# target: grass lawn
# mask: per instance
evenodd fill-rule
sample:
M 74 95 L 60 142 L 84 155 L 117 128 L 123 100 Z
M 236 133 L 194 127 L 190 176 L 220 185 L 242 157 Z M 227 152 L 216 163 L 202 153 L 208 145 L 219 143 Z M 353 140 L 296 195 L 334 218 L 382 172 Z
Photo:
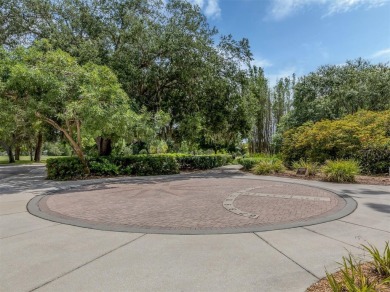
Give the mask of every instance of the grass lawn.
M 31 164 L 35 162 L 30 161 L 30 156 L 20 156 L 20 160 L 15 162 L 15 164 Z M 41 163 L 45 163 L 47 159 L 51 158 L 64 157 L 66 156 L 46 156 L 42 155 L 41 158 Z M 9 164 L 8 160 L 9 162 L 8 156 L 0 156 L 0 164 Z

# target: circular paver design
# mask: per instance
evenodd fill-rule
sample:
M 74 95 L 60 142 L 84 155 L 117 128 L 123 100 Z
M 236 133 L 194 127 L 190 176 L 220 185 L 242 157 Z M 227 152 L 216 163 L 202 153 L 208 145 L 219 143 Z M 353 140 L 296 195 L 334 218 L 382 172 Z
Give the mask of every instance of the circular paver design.
M 315 224 L 340 218 L 352 212 L 357 207 L 349 206 L 345 198 L 330 191 L 298 184 L 241 178 L 237 179 L 226 177 L 189 177 L 173 179 L 137 180 L 126 182 L 100 184 L 80 187 L 76 190 L 63 191 L 55 194 L 35 197 L 27 206 L 30 213 L 49 220 L 84 227 L 105 230 L 150 233 L 194 234 L 233 233 L 272 230 Z

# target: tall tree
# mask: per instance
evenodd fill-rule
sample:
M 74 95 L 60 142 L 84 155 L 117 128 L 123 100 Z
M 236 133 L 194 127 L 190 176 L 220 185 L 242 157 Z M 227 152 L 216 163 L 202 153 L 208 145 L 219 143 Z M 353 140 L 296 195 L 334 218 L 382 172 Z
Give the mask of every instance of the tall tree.
M 301 78 L 295 86 L 295 92 L 293 104 L 294 109 L 289 117 L 288 122 L 290 126 L 297 126 L 301 125 L 307 121 L 311 121 L 315 122 L 324 119 L 335 119 L 340 118 L 348 114 L 352 114 L 362 109 L 371 110 L 385 110 L 390 108 L 390 67 L 385 64 L 380 64 L 374 65 L 362 59 L 357 59 L 353 61 L 349 61 L 344 65 L 328 65 L 322 66 L 315 72 L 313 72 Z
M 2 99 L 14 106 L 23 102 L 26 106 L 26 111 L 33 113 L 39 119 L 53 127 L 64 135 L 77 155 L 84 165 L 85 173 L 90 173 L 85 157 L 83 146 L 96 137 L 104 135 L 110 137 L 115 134 L 119 136 L 129 131 L 135 115 L 129 108 L 129 99 L 119 84 L 115 75 L 106 67 L 89 63 L 81 67 L 72 56 L 60 50 L 52 50 L 46 42 L 40 42 L 28 49 L 20 47 L 8 54 L 16 63 L 11 68 L 3 86 L 5 89 L 2 95 Z
M 171 116 L 171 121 L 163 132 L 164 139 L 174 139 L 178 142 L 188 137 L 181 136 L 183 132 L 179 130 L 182 122 L 186 123 L 188 114 L 205 117 L 201 124 L 208 136 L 216 136 L 215 130 L 218 125 L 210 123 L 220 123 L 219 127 L 229 134 L 235 131 L 233 136 L 237 137 L 245 131 L 245 126 L 241 132 L 240 127 L 244 120 L 237 121 L 237 113 L 236 104 L 241 105 L 241 65 L 247 63 L 251 57 L 248 40 L 235 41 L 231 36 L 223 36 L 219 43 L 215 45 L 217 30 L 209 27 L 205 17 L 201 13 L 199 8 L 181 0 L 160 1 L 156 0 L 124 0 L 104 1 L 70 0 L 58 1 L 10 0 L 13 9 L 7 9 L 8 21 L 16 28 L 4 37 L 3 43 L 10 46 L 23 40 L 47 38 L 55 48 L 60 48 L 75 57 L 81 65 L 89 61 L 110 67 L 114 71 L 127 94 L 132 97 L 132 106 L 136 111 L 144 107 L 152 113 L 163 111 Z M 224 107 L 224 118 L 216 119 L 210 110 L 210 104 L 214 104 L 211 108 L 218 109 L 219 104 L 225 103 L 229 105 Z
M 272 115 L 271 108 L 272 106 L 270 96 L 270 90 L 268 86 L 268 82 L 264 75 L 264 71 L 260 68 L 253 66 L 249 71 L 249 75 L 246 94 L 247 100 L 248 115 L 251 120 L 251 132 L 249 136 L 249 150 L 254 153 L 269 152 L 270 148 L 270 140 L 272 132 Z

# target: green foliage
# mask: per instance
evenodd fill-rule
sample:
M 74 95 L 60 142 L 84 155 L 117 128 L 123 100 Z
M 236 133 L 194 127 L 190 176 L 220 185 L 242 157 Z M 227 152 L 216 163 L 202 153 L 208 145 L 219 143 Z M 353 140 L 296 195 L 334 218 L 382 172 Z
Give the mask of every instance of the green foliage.
M 358 162 L 351 160 L 338 160 L 332 161 L 328 160 L 322 168 L 322 170 L 326 177 L 325 180 L 333 182 L 355 182 L 355 176 L 360 173 L 360 170 Z
M 370 244 L 368 245 L 362 245 L 365 250 L 368 251 L 372 258 L 376 271 L 381 275 L 388 277 L 390 277 L 390 253 L 390 249 L 389 242 L 386 242 L 386 244 L 383 253 L 381 254 L 378 249 L 374 246 Z
M 54 180 L 65 180 L 80 179 L 86 176 L 84 175 L 83 165 L 80 160 L 76 157 L 69 157 L 71 158 L 65 157 L 67 158 L 53 158 L 47 159 L 46 163 L 47 173 L 47 178 Z
M 89 166 L 91 173 L 91 174 L 99 176 L 111 176 L 118 175 L 119 173 L 119 167 L 105 158 L 97 158 L 95 159 L 89 159 Z
M 388 174 L 390 166 L 390 146 L 369 146 L 371 147 L 360 150 L 356 155 L 356 159 L 359 160 L 362 172 L 370 174 L 382 174 L 386 173 Z
M 88 142 L 100 136 L 118 137 L 126 135 L 133 124 L 136 116 L 130 109 L 129 99 L 119 83 L 116 76 L 108 67 L 89 63 L 82 65 L 78 64 L 75 58 L 60 49 L 53 50 L 47 41 L 42 40 L 28 48 L 20 47 L 6 53 L 8 59 L 12 60 L 12 64 L 9 68 L 0 97 L 4 102 L 10 104 L 15 108 L 23 108 L 23 114 L 18 113 L 17 117 L 30 116 L 36 121 L 41 121 L 53 127 L 57 131 L 62 133 L 84 165 L 84 170 L 88 173 L 88 167 L 85 161 L 83 150 Z M 2 68 L 0 63 L 0 73 Z
M 173 156 L 172 157 L 165 155 L 133 155 L 125 157 L 116 157 L 112 158 L 112 162 L 119 167 L 119 171 L 121 174 L 142 176 L 151 175 L 164 175 L 175 174 L 179 173 L 179 165 Z
M 341 279 L 337 281 L 334 276 L 326 271 L 326 277 L 333 292 L 341 292 L 345 291 L 358 292 L 369 292 L 382 291 L 377 289 L 377 286 L 390 283 L 390 253 L 389 244 L 387 241 L 382 255 L 378 250 L 378 249 L 370 244 L 368 246 L 362 245 L 365 250 L 368 251 L 372 258 L 375 268 L 379 275 L 386 277 L 382 280 L 375 279 L 371 280 L 365 274 L 362 268 L 362 263 L 355 258 L 350 252 L 347 256 L 342 258 L 340 273 L 341 273 Z
M 263 175 L 277 173 L 284 172 L 285 168 L 282 161 L 280 159 L 274 158 L 271 158 L 267 159 L 261 159 L 252 169 L 253 173 L 259 175 Z
M 242 165 L 245 171 L 246 170 L 250 170 L 258 163 L 263 159 L 260 157 L 251 157 L 249 158 L 240 158 L 238 159 L 238 163 Z
M 376 283 L 370 281 L 364 274 L 361 265 L 361 263 L 356 260 L 350 253 L 347 257 L 342 257 L 342 266 L 341 270 L 342 276 L 342 282 L 347 291 L 366 292 L 374 292 L 377 290 L 375 289 Z
M 382 111 L 390 109 L 390 67 L 386 64 L 378 64 L 374 65 L 362 59 L 357 59 L 353 61 L 347 61 L 345 65 L 329 65 L 321 66 L 317 71 L 300 78 L 295 87 L 294 98 L 293 105 L 294 109 L 289 117 L 288 124 L 288 128 L 300 126 L 309 121 L 316 122 L 326 119 L 339 119 L 346 115 L 355 113 L 360 110 Z
M 342 284 L 338 282 L 332 274 L 327 271 L 326 272 L 326 277 L 329 285 L 333 292 L 343 292 L 343 288 Z
M 302 157 L 298 162 L 294 162 L 292 165 L 294 170 L 296 170 L 299 168 L 306 168 L 307 170 L 307 175 L 309 176 L 313 176 L 317 174 L 320 170 L 320 166 L 318 163 L 305 160 Z
M 289 164 L 302 158 L 317 162 L 323 162 L 328 159 L 344 159 L 355 158 L 359 159 L 359 151 L 372 148 L 386 149 L 390 149 L 390 111 L 377 112 L 365 111 L 361 111 L 352 115 L 348 115 L 342 119 L 333 121 L 325 120 L 315 123 L 307 123 L 299 127 L 289 130 L 284 133 L 282 150 L 283 159 Z M 376 164 L 381 167 L 381 163 L 387 164 L 386 156 L 381 153 L 374 155 Z M 366 170 L 369 166 L 362 169 Z M 370 166 L 375 168 L 375 165 Z
M 226 165 L 232 162 L 232 158 L 231 155 L 226 155 L 218 154 L 216 155 L 197 155 L 193 156 L 189 155 L 176 155 L 174 156 L 180 165 L 180 169 L 185 170 L 190 170 L 199 169 L 203 170 L 206 169 L 210 169 Z
M 131 155 L 133 156 L 121 157 L 110 157 L 104 158 L 98 157 L 88 159 L 91 175 L 102 176 L 108 175 L 112 176 L 120 174 L 141 176 L 150 175 L 166 175 L 179 173 L 179 165 L 174 157 L 163 155 Z M 48 179 L 62 180 L 79 179 L 85 177 L 82 164 L 78 158 L 54 158 L 52 159 L 48 159 L 47 165 L 48 175 Z
M 66 1 L 29 1 L 9 0 L 3 9 L 7 19 L 7 29 L 0 37 L 1 42 L 12 47 L 19 44 L 27 45 L 25 41 L 47 39 L 54 48 L 66 52 L 77 59 L 77 63 L 83 66 L 91 62 L 108 67 L 115 73 L 123 89 L 132 99 L 131 106 L 139 113 L 143 107 L 153 116 L 160 111 L 170 114 L 171 122 L 157 132 L 159 139 L 175 138 L 175 142 L 186 141 L 193 145 L 211 146 L 217 150 L 242 140 L 249 128 L 246 112 L 246 108 L 241 95 L 241 87 L 245 79 L 245 72 L 242 68 L 242 64 L 249 64 L 251 57 L 248 39 L 237 41 L 230 36 L 222 36 L 218 42 L 217 30 L 210 26 L 198 7 L 181 0 L 162 1 L 158 0 Z M 145 124 L 148 128 L 135 138 L 150 144 L 150 138 L 156 133 L 150 133 L 150 125 Z M 109 123 L 100 128 L 107 133 L 113 124 Z M 120 133 L 130 133 L 123 129 L 121 123 L 116 125 Z M 112 138 L 110 132 L 102 137 Z

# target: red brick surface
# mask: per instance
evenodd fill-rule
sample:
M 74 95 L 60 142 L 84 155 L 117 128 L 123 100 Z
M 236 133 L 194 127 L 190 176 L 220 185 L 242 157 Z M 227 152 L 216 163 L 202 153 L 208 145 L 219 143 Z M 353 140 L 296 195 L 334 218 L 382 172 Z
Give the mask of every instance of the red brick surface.
M 267 181 L 244 179 L 216 178 L 190 178 L 166 182 L 155 181 L 132 183 L 109 184 L 85 187 L 77 191 L 70 191 L 44 197 L 39 204 L 40 209 L 44 212 L 64 218 L 76 218 L 87 222 L 111 225 L 120 225 L 144 228 L 184 229 L 203 229 L 234 228 L 247 227 L 306 220 L 334 212 L 343 208 L 345 204 L 344 200 L 332 193 L 327 191 L 302 185 Z M 328 201 L 318 201 L 299 199 L 288 199 L 241 195 L 234 201 L 235 207 L 243 211 L 259 215 L 258 219 L 248 218 L 234 214 L 225 209 L 222 204 L 225 198 L 230 194 L 247 188 L 255 188 L 252 193 L 280 194 L 287 195 L 330 198 Z

